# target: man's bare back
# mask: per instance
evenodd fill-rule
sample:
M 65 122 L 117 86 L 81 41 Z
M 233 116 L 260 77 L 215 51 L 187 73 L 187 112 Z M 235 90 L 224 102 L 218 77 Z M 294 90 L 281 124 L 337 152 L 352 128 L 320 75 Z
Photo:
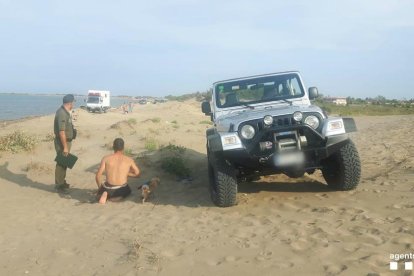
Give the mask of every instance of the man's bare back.
M 110 184 L 116 186 L 120 186 L 126 184 L 128 176 L 134 177 L 139 174 L 139 170 L 134 161 L 130 158 L 126 156 L 119 152 L 106 156 L 103 158 L 101 166 L 103 165 L 106 172 L 106 181 Z
M 139 177 L 140 171 L 133 159 L 128 157 L 123 154 L 124 144 L 123 140 L 120 138 L 114 139 L 114 153 L 103 158 L 96 176 L 96 182 L 98 186 L 98 194 L 102 193 L 99 202 L 103 204 L 106 202 L 107 198 L 116 197 L 125 197 L 131 193 L 130 187 L 127 184 L 128 177 Z M 102 182 L 102 174 L 106 171 L 106 182 Z
M 121 186 L 127 183 L 128 180 L 128 176 L 135 177 L 139 176 L 139 170 L 137 166 L 133 160 L 127 156 L 126 156 L 121 152 L 117 152 L 106 156 L 102 159 L 100 168 L 97 175 L 101 175 L 104 172 L 106 172 L 106 182 L 111 185 L 116 186 Z M 98 184 L 98 188 L 102 184 L 101 180 Z

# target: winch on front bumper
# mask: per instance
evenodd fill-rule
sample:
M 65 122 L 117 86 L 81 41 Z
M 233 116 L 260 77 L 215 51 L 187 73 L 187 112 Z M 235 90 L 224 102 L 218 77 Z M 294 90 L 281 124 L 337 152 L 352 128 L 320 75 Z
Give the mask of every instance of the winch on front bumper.
M 223 156 L 230 161 L 237 167 L 254 168 L 268 168 L 274 170 L 285 170 L 291 167 L 299 167 L 305 170 L 309 170 L 320 168 L 320 161 L 327 158 L 335 152 L 349 140 L 347 133 L 356 130 L 355 123 L 352 118 L 333 118 L 331 119 L 326 119 L 324 125 L 321 124 L 320 128 L 314 129 L 308 125 L 304 124 L 292 124 L 281 126 L 277 124 L 267 127 L 260 128 L 253 138 L 249 140 L 241 138 L 240 131 L 231 133 L 218 133 L 213 131 L 207 132 L 209 148 L 212 152 L 222 152 Z M 341 122 L 343 130 L 325 131 L 326 124 L 331 122 L 336 123 Z

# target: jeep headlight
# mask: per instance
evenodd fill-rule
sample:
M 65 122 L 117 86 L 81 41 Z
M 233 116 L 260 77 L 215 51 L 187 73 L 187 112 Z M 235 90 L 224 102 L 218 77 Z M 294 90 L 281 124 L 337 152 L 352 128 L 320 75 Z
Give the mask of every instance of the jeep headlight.
M 318 128 L 320 123 L 318 118 L 316 116 L 312 115 L 309 116 L 305 118 L 305 123 L 314 129 L 317 129 Z
M 293 113 L 293 118 L 296 122 L 300 122 L 303 118 L 303 113 L 299 111 L 297 111 Z
M 266 115 L 264 118 L 264 124 L 267 126 L 269 126 L 273 124 L 273 117 L 269 115 Z
M 244 139 L 248 139 L 248 140 L 253 138 L 255 134 L 255 130 L 253 126 L 249 125 L 244 125 L 241 129 L 241 135 Z

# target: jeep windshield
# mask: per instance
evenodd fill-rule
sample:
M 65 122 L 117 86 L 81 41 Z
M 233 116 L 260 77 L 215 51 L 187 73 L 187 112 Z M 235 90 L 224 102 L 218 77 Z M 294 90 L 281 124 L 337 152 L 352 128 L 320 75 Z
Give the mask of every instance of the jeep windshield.
M 245 106 L 249 107 L 251 104 L 274 101 L 284 101 L 289 103 L 288 99 L 297 98 L 304 96 L 304 90 L 298 75 L 294 73 L 290 74 L 286 74 L 270 76 L 259 77 L 251 79 L 241 80 L 236 80 L 217 84 L 214 89 L 215 93 L 217 106 L 221 108 L 240 106 Z

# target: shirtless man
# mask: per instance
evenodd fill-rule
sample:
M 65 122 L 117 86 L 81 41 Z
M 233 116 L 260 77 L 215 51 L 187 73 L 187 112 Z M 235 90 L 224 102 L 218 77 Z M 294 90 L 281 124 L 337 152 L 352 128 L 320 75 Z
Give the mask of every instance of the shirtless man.
M 113 143 L 113 147 L 114 153 L 103 158 L 101 162 L 100 167 L 96 175 L 96 182 L 98 186 L 98 196 L 100 195 L 99 204 L 105 204 L 108 199 L 116 200 L 117 199 L 124 198 L 130 194 L 131 190 L 127 183 L 127 177 L 139 177 L 140 171 L 133 159 L 128 157 L 123 154 L 124 146 L 124 141 L 120 138 L 116 138 Z M 106 171 L 106 181 L 103 183 L 101 178 L 104 171 Z

